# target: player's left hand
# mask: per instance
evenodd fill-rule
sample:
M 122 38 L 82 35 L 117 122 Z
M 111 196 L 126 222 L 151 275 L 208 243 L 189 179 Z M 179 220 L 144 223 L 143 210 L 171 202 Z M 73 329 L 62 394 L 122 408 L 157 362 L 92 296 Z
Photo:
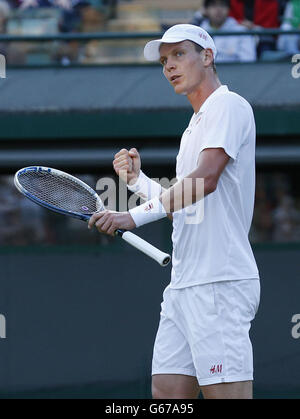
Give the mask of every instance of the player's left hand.
M 97 212 L 93 214 L 88 223 L 88 228 L 91 229 L 94 225 L 100 233 L 104 233 L 108 235 L 114 236 L 115 231 L 118 229 L 131 230 L 135 228 L 136 226 L 129 212 L 118 212 L 106 210 L 105 211 Z

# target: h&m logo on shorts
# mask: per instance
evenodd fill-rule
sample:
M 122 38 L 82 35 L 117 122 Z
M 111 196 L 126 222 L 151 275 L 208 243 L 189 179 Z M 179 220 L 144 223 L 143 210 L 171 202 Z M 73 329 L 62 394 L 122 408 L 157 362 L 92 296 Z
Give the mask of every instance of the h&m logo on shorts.
M 149 203 L 144 209 L 145 212 L 147 212 L 151 211 L 154 207 L 153 203 Z
M 218 374 L 222 373 L 223 365 L 221 364 L 216 364 L 218 365 L 213 365 L 210 369 L 210 374 L 215 375 L 213 374 Z

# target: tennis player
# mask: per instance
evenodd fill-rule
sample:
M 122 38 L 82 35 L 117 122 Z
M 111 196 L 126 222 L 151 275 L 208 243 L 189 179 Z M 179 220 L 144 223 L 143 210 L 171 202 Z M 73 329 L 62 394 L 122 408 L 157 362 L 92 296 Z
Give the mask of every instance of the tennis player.
M 136 149 L 122 150 L 116 154 L 113 164 L 117 175 L 127 176 L 128 188 L 147 201 L 123 214 L 106 211 L 92 215 L 89 227 L 96 225 L 99 231 L 112 235 L 117 228 L 133 229 L 171 214 L 173 219 L 173 264 L 170 284 L 164 292 L 160 322 L 154 346 L 152 370 L 152 392 L 154 398 L 198 398 L 200 390 L 205 398 L 252 398 L 253 366 L 253 356 L 249 330 L 259 304 L 260 294 L 259 274 L 249 241 L 248 236 L 253 214 L 255 185 L 255 147 L 256 131 L 252 108 L 244 98 L 232 92 L 219 80 L 214 63 L 217 52 L 213 39 L 199 27 L 185 24 L 172 26 L 161 39 L 148 42 L 144 51 L 146 60 L 159 60 L 163 67 L 163 73 L 177 94 L 186 95 L 194 110 L 191 120 L 182 137 L 176 167 L 177 183 L 166 191 L 141 171 L 141 159 Z M 203 205 L 204 202 L 204 216 L 192 223 L 187 222 L 186 209 Z M 204 180 L 202 191 L 197 185 L 199 179 Z

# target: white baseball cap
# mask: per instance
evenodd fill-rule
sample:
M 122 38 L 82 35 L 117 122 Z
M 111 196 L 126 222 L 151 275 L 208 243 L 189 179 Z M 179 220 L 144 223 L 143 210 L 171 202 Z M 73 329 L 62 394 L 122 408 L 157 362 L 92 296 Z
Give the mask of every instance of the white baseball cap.
M 214 42 L 211 36 L 203 29 L 201 27 L 189 24 L 180 24 L 173 26 L 166 31 L 161 39 L 151 41 L 147 43 L 144 49 L 144 55 L 147 61 L 155 61 L 159 60 L 160 56 L 159 50 L 162 43 L 176 43 L 188 40 L 192 41 L 205 49 L 209 48 L 213 51 L 213 55 L 215 60 L 217 54 L 217 50 Z

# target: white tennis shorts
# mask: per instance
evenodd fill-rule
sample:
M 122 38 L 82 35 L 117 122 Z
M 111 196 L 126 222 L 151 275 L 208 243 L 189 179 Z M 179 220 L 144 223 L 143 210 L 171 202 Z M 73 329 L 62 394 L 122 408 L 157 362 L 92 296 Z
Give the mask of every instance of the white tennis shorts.
M 250 326 L 258 308 L 260 297 L 260 283 L 258 279 L 227 281 L 193 286 L 181 289 L 171 289 L 169 285 L 164 291 L 159 328 L 156 337 L 154 348 L 152 367 L 152 375 L 161 374 L 182 374 L 196 377 L 200 386 L 208 385 L 226 382 L 233 382 L 253 380 L 253 358 L 252 347 L 249 335 Z

